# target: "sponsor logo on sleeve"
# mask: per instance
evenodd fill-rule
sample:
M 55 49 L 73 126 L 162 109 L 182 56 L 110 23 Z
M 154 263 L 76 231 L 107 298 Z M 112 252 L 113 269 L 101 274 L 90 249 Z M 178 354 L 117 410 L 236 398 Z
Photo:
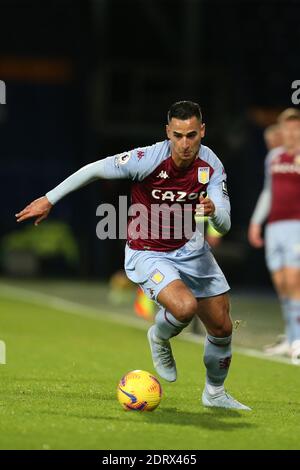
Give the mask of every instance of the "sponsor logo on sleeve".
M 229 197 L 228 192 L 227 185 L 226 181 L 222 181 L 222 191 L 224 196 L 228 198 Z
M 120 154 L 115 157 L 115 166 L 118 167 L 127 163 L 131 157 L 131 153 L 129 152 L 125 152 L 121 154 Z

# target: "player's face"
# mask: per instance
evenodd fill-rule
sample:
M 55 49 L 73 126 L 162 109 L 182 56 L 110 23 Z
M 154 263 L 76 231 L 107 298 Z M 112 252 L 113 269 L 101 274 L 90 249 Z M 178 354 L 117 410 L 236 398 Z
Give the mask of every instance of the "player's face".
M 283 146 L 287 148 L 287 149 L 294 150 L 300 149 L 300 120 L 288 120 L 283 122 L 280 127 L 283 145 Z
M 198 153 L 202 138 L 204 137 L 205 131 L 205 124 L 202 124 L 195 116 L 187 120 L 183 120 L 172 118 L 170 122 L 166 127 L 167 135 L 171 143 L 172 152 L 172 156 L 177 164 L 182 165 L 187 165 L 192 162 Z
M 282 141 L 281 132 L 280 134 L 279 130 L 276 130 L 268 133 L 265 138 L 267 148 L 269 149 L 267 150 L 271 150 L 282 145 Z

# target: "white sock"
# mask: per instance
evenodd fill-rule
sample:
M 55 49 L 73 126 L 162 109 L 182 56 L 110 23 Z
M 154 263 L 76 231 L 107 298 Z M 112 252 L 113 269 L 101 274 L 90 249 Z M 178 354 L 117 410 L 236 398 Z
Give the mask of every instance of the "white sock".
M 207 391 L 209 395 L 220 395 L 223 391 L 224 393 L 224 385 L 216 386 L 210 384 L 206 382 L 206 386 L 205 386 Z
M 172 314 L 162 307 L 158 312 L 155 318 L 155 335 L 159 340 L 163 340 L 165 341 L 179 334 L 184 328 L 188 326 L 191 320 L 186 322 L 182 322 L 176 319 Z

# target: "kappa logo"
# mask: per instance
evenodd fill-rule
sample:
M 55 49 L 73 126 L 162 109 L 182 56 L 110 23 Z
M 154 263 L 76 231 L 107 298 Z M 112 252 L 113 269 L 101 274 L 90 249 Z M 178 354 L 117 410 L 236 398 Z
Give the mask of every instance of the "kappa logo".
M 137 157 L 139 161 L 145 154 L 145 152 L 143 151 L 137 151 Z
M 170 178 L 166 171 L 164 171 L 162 170 L 157 176 L 157 178 L 161 178 L 165 179 Z
M 155 293 L 154 289 L 150 288 L 148 288 L 149 294 L 152 300 L 153 299 L 155 298 Z

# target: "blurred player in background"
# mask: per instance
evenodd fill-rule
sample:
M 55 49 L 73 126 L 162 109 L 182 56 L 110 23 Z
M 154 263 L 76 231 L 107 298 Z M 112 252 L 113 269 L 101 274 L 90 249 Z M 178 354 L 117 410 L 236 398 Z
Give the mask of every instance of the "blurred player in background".
M 269 152 L 270 151 L 276 148 L 281 146 L 282 144 L 282 139 L 280 130 L 280 126 L 278 124 L 274 124 L 267 127 L 264 132 L 264 138 L 266 146 Z
M 18 222 L 37 216 L 36 224 L 47 217 L 53 205 L 70 192 L 98 179 L 128 178 L 132 180 L 131 203 L 139 205 L 140 211 L 129 216 L 127 245 L 125 251 L 125 271 L 130 280 L 140 285 L 150 298 L 161 304 L 154 323 L 147 332 L 154 366 L 161 377 L 170 382 L 177 380 L 177 370 L 169 340 L 187 327 L 195 315 L 199 316 L 207 331 L 204 353 L 204 362 L 206 369 L 206 381 L 202 396 L 203 406 L 250 410 L 247 406 L 241 404 L 225 391 L 224 382 L 228 374 L 231 360 L 232 322 L 230 317 L 229 286 L 208 245 L 203 239 L 200 244 L 193 215 L 197 210 L 209 218 L 209 223 L 219 232 L 225 234 L 230 228 L 230 205 L 226 184 L 226 175 L 223 165 L 211 149 L 201 144 L 205 129 L 199 104 L 188 101 L 182 101 L 172 105 L 168 113 L 168 122 L 166 129 L 168 139 L 150 146 L 106 158 L 87 165 L 72 175 L 43 197 L 34 201 L 16 215 Z M 153 209 L 163 210 L 172 208 L 172 216 L 167 223 L 160 211 L 158 220 L 153 214 Z M 190 217 L 190 237 L 185 233 L 184 226 L 185 213 Z M 136 237 L 136 225 L 140 226 L 139 237 Z M 141 211 L 143 215 L 144 226 L 140 220 Z M 180 234 L 175 232 L 180 225 Z M 168 237 L 163 236 L 168 231 Z
M 268 219 L 265 233 L 266 261 L 277 293 L 280 300 L 285 324 L 285 335 L 276 343 L 266 348 L 266 353 L 272 355 L 288 355 L 294 358 L 300 354 L 300 111 L 291 107 L 278 116 L 278 126 L 267 129 L 265 135 L 267 145 L 270 149 L 275 146 L 267 155 L 265 165 L 265 183 L 250 221 L 248 236 L 250 244 L 257 249 L 264 245 L 262 234 L 262 225 Z

